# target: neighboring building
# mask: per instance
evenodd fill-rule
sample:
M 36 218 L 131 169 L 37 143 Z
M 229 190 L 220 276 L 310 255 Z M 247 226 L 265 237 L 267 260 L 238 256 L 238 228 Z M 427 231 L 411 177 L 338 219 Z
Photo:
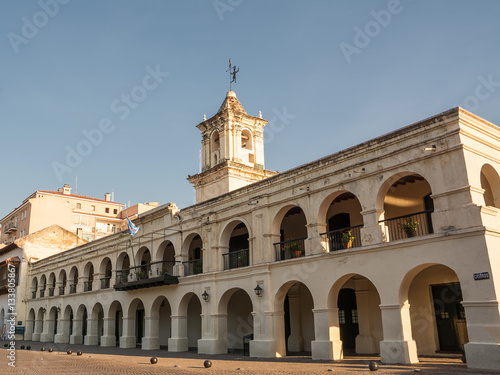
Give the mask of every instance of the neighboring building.
M 8 245 L 4 245 L 0 244 L 0 336 L 3 340 L 8 337 L 12 323 L 19 328 L 24 329 L 26 324 L 25 307 L 25 301 L 34 296 L 24 294 L 29 290 L 28 264 L 41 259 L 84 244 L 88 242 L 57 225 L 53 225 L 36 232 L 25 236 Z M 9 302 L 13 300 L 9 293 L 9 281 L 9 271 L 13 271 L 14 275 L 13 279 L 16 286 L 15 300 L 15 304 Z M 55 285 L 50 279 L 46 285 L 40 286 L 40 289 L 46 290 L 48 296 L 55 295 Z M 61 286 L 66 286 L 66 280 L 62 280 Z M 19 333 L 16 338 L 21 339 L 23 334 Z M 10 310 L 15 305 L 15 311 Z
M 48 191 L 38 190 L 23 201 L 21 205 L 0 220 L 2 230 L 0 239 L 2 244 L 8 244 L 31 233 L 38 231 L 51 225 L 56 224 L 67 230 L 76 234 L 87 241 L 92 241 L 120 231 L 126 226 L 125 215 L 122 211 L 125 205 L 121 203 L 113 202 L 109 193 L 105 194 L 104 199 L 100 199 L 78 195 L 71 194 L 71 187 L 66 184 L 57 191 Z M 145 203 L 128 208 L 129 212 L 139 213 L 158 206 L 158 203 Z M 129 213 L 130 219 L 134 217 Z
M 69 250 L 30 264 L 26 307 L 26 339 L 128 348 L 139 345 L 146 350 L 167 346 L 172 353 L 196 347 L 199 354 L 216 354 L 243 348 L 243 336 L 251 334 L 249 346 L 251 357 L 280 357 L 292 353 L 310 352 L 313 359 L 340 360 L 348 353 L 379 354 L 383 363 L 416 363 L 420 355 L 435 355 L 437 351 L 465 351 L 469 367 L 500 370 L 500 257 L 500 128 L 458 107 L 377 138 L 279 174 L 265 171 L 260 134 L 266 121 L 246 115 L 233 92 L 225 98 L 234 104 L 197 126 L 203 131 L 204 171 L 190 178 L 197 190 L 197 204 L 180 210 L 172 202 L 139 215 L 134 221 L 143 229 L 132 238 L 124 231 Z M 41 292 L 40 285 L 51 279 L 59 286 L 67 279 L 70 285 L 52 297 Z

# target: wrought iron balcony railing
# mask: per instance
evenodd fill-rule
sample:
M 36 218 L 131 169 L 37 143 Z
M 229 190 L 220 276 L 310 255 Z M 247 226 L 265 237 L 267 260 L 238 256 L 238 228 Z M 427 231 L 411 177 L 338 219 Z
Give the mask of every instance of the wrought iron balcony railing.
M 110 283 L 111 277 L 105 277 L 100 279 L 101 283 L 101 289 L 106 289 L 110 288 Z
M 203 260 L 201 259 L 196 259 L 192 260 L 183 262 L 184 266 L 184 274 L 185 276 L 194 275 L 198 274 L 203 273 Z
M 362 246 L 361 241 L 361 229 L 364 225 L 356 225 L 358 226 L 353 226 L 339 229 L 324 233 L 320 234 L 327 243 L 328 245 L 328 250 L 331 252 L 351 248 L 358 247 Z
M 78 284 L 72 284 L 70 285 L 70 289 L 69 293 L 71 294 L 75 294 L 76 293 L 77 285 Z
M 92 281 L 88 280 L 90 281 L 85 281 L 84 284 L 84 292 L 92 291 L 92 287 L 93 281 Z
M 245 267 L 249 265 L 249 249 L 244 249 L 242 250 L 234 251 L 227 253 L 223 254 L 224 266 L 224 270 L 226 270 L 241 267 Z
M 433 233 L 432 220 L 431 216 L 433 209 L 412 214 L 400 216 L 383 220 L 379 222 L 381 224 L 387 241 L 392 241 L 419 236 L 421 236 Z
M 288 259 L 297 258 L 305 256 L 305 241 L 307 237 L 302 238 L 294 239 L 278 242 L 273 244 L 275 249 L 276 260 L 279 261 Z
M 174 274 L 175 270 L 174 266 L 181 262 L 173 261 L 157 261 L 138 266 L 116 271 L 116 283 L 113 287 L 117 290 L 130 290 L 162 285 L 166 285 L 178 283 L 178 276 Z

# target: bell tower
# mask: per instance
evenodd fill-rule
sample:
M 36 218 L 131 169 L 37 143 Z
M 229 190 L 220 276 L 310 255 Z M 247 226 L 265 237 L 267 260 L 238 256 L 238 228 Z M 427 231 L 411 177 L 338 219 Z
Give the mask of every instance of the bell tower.
M 237 98 L 235 92 L 229 91 L 217 113 L 212 117 L 202 122 L 196 126 L 202 133 L 202 172 L 188 178 L 189 182 L 193 183 L 196 190 L 196 199 L 197 203 L 213 198 L 276 174 L 276 172 L 265 170 L 264 161 L 263 127 L 269 122 L 260 117 L 256 117 L 248 115 Z

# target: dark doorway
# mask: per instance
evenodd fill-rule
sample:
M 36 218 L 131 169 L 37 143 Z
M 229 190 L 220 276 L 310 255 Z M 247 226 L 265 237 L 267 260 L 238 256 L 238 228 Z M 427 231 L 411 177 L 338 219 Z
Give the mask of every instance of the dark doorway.
M 115 332 L 116 344 L 120 345 L 119 344 L 120 340 L 120 323 L 121 313 L 120 311 L 116 311 L 115 316 Z
M 356 338 L 359 334 L 358 317 L 356 299 L 355 291 L 352 289 L 341 289 L 339 293 L 338 300 L 340 335 L 344 351 L 355 353 L 355 344 Z
M 143 336 L 144 330 L 144 310 L 142 309 L 136 311 L 136 343 L 141 345 Z
M 331 217 L 328 221 L 329 232 L 330 231 L 337 230 L 350 227 L 350 217 L 349 213 L 340 213 Z
M 284 307 L 284 312 L 285 332 L 285 337 L 286 349 L 287 355 L 290 355 L 288 349 L 288 339 L 291 333 L 290 320 L 290 316 L 289 299 L 288 295 L 285 296 Z
M 459 336 L 466 336 L 466 332 L 461 334 L 463 330 L 466 330 L 465 311 L 461 303 L 463 299 L 461 289 L 459 284 L 447 284 L 445 285 L 438 285 L 432 286 L 432 291 L 439 342 L 440 351 L 462 351 L 466 339 Z

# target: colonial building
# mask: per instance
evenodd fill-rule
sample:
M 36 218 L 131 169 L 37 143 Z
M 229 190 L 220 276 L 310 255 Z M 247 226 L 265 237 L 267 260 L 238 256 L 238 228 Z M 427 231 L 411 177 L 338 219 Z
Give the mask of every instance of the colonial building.
M 87 241 L 91 241 L 121 230 L 122 224 L 121 212 L 124 204 L 113 202 L 109 193 L 105 194 L 104 199 L 100 199 L 72 194 L 70 185 L 66 184 L 57 191 L 38 190 L 25 199 L 21 204 L 1 220 L 2 232 L 1 243 L 9 244 L 20 238 L 55 224 L 82 237 Z
M 217 114 L 197 126 L 202 131 L 203 172 L 190 178 L 197 191 L 197 204 L 180 210 L 173 204 L 164 205 L 139 215 L 135 222 L 143 228 L 131 241 L 127 232 L 118 233 L 30 264 L 26 309 L 26 339 L 48 342 L 155 349 L 162 347 L 175 352 L 196 348 L 199 353 L 215 354 L 243 348 L 243 337 L 249 334 L 251 357 L 277 357 L 310 351 L 313 359 L 341 359 L 349 353 L 379 353 L 383 363 L 416 363 L 419 355 L 433 355 L 438 351 L 465 351 L 469 368 L 500 369 L 500 259 L 497 253 L 500 243 L 500 130 L 490 123 L 458 107 L 380 137 L 279 174 L 264 170 L 262 134 L 265 120 L 247 115 L 231 91 Z M 52 279 L 57 293 L 51 297 L 39 286 Z
M 158 202 L 147 202 L 143 204 L 137 204 L 124 210 L 124 204 L 112 201 L 111 194 L 106 193 L 103 199 L 71 194 L 71 186 L 66 184 L 57 191 L 50 191 L 38 190 L 25 199 L 20 205 L 0 220 L 1 229 L 0 236 L 1 244 L 7 245 L 31 233 L 39 231 L 52 225 L 57 225 L 76 234 L 87 241 L 92 241 L 120 231 L 126 227 L 126 211 L 131 219 L 144 212 L 158 206 Z

